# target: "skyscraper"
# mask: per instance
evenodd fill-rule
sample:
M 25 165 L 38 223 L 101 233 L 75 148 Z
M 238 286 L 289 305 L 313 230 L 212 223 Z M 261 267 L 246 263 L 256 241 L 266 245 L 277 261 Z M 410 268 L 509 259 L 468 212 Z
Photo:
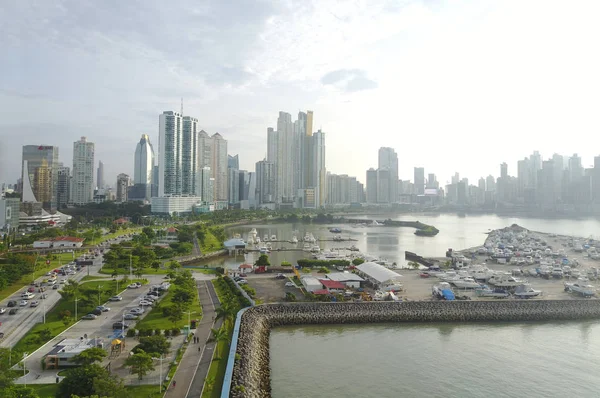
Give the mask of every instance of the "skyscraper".
M 195 187 L 196 175 L 198 168 L 197 164 L 198 158 L 197 152 L 198 148 L 198 133 L 197 129 L 198 121 L 197 119 L 189 116 L 183 116 L 182 120 L 181 171 L 182 175 L 181 178 L 182 182 L 181 191 L 181 195 L 194 195 L 196 190 Z
M 386 197 L 388 197 L 390 202 L 396 202 L 398 199 L 398 158 L 397 154 L 393 148 L 387 147 L 381 147 L 378 152 L 378 169 L 387 169 L 389 172 L 389 186 L 388 184 L 389 191 Z
M 141 138 L 136 147 L 134 159 L 134 191 L 137 193 L 131 198 L 149 200 L 152 195 L 153 173 L 155 158 L 154 150 L 148 135 L 142 134 Z
M 211 138 L 212 145 L 211 150 L 212 165 L 211 168 L 215 186 L 214 187 L 214 192 L 215 200 L 220 201 L 227 201 L 228 186 L 227 169 L 228 161 L 227 146 L 227 142 L 219 133 L 215 133 Z
M 238 170 L 239 170 L 239 155 L 236 154 L 235 156 L 228 155 L 228 168 L 232 168 Z
M 259 205 L 273 202 L 275 180 L 275 176 L 273 172 L 273 163 L 269 162 L 265 159 L 256 163 L 256 204 Z
M 128 190 L 130 183 L 130 177 L 126 174 L 122 173 L 117 176 L 116 189 L 116 201 L 122 203 L 128 201 Z
M 312 137 L 313 157 L 312 165 L 316 191 L 315 200 L 315 207 L 318 208 L 324 205 L 326 201 L 327 191 L 325 157 L 325 133 L 319 129 Z
M 57 209 L 65 208 L 68 204 L 70 199 L 70 191 L 71 181 L 70 168 L 68 167 L 62 166 L 58 168 L 57 189 Z
M 22 168 L 22 180 L 24 184 L 27 178 L 27 184 L 31 186 L 32 192 L 35 199 L 33 201 L 41 202 L 43 208 L 50 210 L 57 208 L 56 195 L 59 161 L 58 163 L 59 152 L 58 147 L 42 145 L 25 145 L 22 149 L 22 164 L 27 166 Z
M 97 173 L 96 186 L 99 190 L 105 188 L 104 169 L 104 165 L 102 161 L 99 161 L 98 164 Z
M 377 172 L 374 168 L 370 168 L 366 173 L 366 203 L 377 203 L 378 199 L 377 197 L 378 191 L 378 183 Z
M 88 142 L 85 136 L 78 141 L 74 142 L 73 147 L 73 167 L 71 185 L 71 202 L 76 205 L 83 205 L 92 202 L 94 190 L 94 154 L 95 148 L 94 143 Z
M 294 166 L 293 151 L 294 138 L 293 129 L 293 125 L 290 114 L 285 112 L 280 111 L 277 121 L 277 135 L 278 139 L 277 150 L 277 160 L 276 165 L 277 179 L 276 188 L 277 186 L 276 199 L 277 202 L 288 202 L 292 200 L 295 195 L 294 188 L 295 186 L 293 176 L 294 178 L 293 164 Z
M 414 183 L 415 193 L 418 195 L 424 195 L 425 191 L 425 171 L 423 167 L 415 167 L 414 170 Z
M 159 117 L 159 186 L 158 193 L 160 197 L 178 195 L 182 194 L 182 178 L 181 174 L 182 168 L 182 118 L 181 114 L 173 111 L 164 111 Z
M 228 196 L 229 204 L 232 205 L 238 204 L 240 200 L 240 186 L 239 182 L 240 172 L 237 168 L 228 167 Z
M 212 177 L 212 172 L 210 167 L 204 167 L 199 170 L 197 177 L 197 186 L 199 190 L 196 195 L 200 197 L 203 203 L 210 204 L 214 202 L 214 180 Z

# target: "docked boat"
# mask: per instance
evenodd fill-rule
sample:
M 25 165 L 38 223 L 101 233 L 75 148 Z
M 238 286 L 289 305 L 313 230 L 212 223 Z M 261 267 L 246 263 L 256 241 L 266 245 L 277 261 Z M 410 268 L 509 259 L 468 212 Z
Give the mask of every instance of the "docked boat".
M 526 281 L 520 279 L 509 274 L 504 274 L 500 275 L 495 275 L 491 277 L 488 281 L 488 283 L 492 284 L 498 287 L 507 288 L 517 287 L 522 284 L 526 283 Z
M 298 242 L 298 238 L 294 235 L 291 240 L 292 245 L 293 244 L 297 244 Z
M 465 278 L 460 278 L 451 282 L 455 287 L 462 289 L 472 289 L 477 288 L 481 286 L 479 282 L 477 282 L 471 277 L 463 277 Z
M 359 249 L 354 245 L 353 245 L 348 249 L 351 251 L 359 251 Z
M 584 281 L 579 280 L 573 283 L 565 282 L 564 285 L 565 286 L 564 290 L 568 292 L 572 292 L 580 295 L 584 297 L 590 297 L 594 296 L 596 292 L 596 288 L 592 285 L 588 284 Z
M 531 285 L 526 283 L 520 285 L 516 287 L 514 292 L 513 295 L 518 298 L 527 298 L 536 297 L 540 295 L 542 291 L 533 289 Z
M 446 282 L 441 282 L 432 286 L 432 296 L 437 299 L 450 301 L 455 300 L 455 296 L 450 284 Z
M 509 297 L 510 293 L 506 290 L 502 288 L 494 287 L 496 288 L 490 288 L 489 286 L 485 285 L 481 285 L 480 288 L 475 289 L 475 294 L 479 297 L 505 298 Z
M 342 241 L 343 239 L 341 235 L 336 235 L 333 237 L 333 241 Z
M 263 238 L 264 243 L 265 242 L 269 241 L 269 239 L 268 234 L 265 234 Z
M 314 253 L 318 253 L 322 250 L 321 249 L 318 245 L 314 245 L 310 248 L 310 252 Z
M 270 241 L 277 241 L 277 236 L 276 235 L 272 235 L 270 239 L 272 240 Z
M 308 243 L 304 243 L 303 247 L 303 251 L 305 251 L 310 252 L 311 250 L 311 245 L 307 242 Z
M 478 268 L 473 268 L 468 270 L 469 273 L 473 278 L 474 279 L 478 281 L 483 281 L 487 282 L 494 274 L 494 271 L 491 270 L 486 267 L 476 267 Z
M 312 243 L 316 242 L 316 240 L 312 233 L 306 233 L 303 240 L 304 240 L 304 242 Z
M 378 290 L 373 294 L 373 300 L 376 301 L 384 301 L 389 295 L 390 294 L 385 292 Z
M 266 254 L 270 252 L 269 248 L 265 246 L 261 247 L 260 246 L 259 252 L 263 254 Z
M 343 231 L 339 228 L 335 227 L 330 229 L 329 228 L 329 232 L 334 233 L 340 233 Z

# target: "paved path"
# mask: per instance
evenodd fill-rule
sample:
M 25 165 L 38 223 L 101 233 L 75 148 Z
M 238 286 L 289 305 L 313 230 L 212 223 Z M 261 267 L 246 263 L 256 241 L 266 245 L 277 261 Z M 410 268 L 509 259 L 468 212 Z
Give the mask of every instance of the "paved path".
M 202 318 L 195 332 L 195 336 L 199 338 L 199 343 L 194 344 L 193 339 L 185 352 L 175 374 L 172 379 L 176 382 L 176 387 L 170 385 L 165 394 L 166 397 L 180 398 L 190 396 L 188 393 L 193 386 L 196 390 L 195 375 L 200 373 L 200 369 L 205 367 L 198 364 L 205 362 L 204 358 L 208 356 L 208 362 L 204 374 L 205 376 L 208 371 L 212 357 L 212 349 L 208 349 L 208 345 L 213 343 L 204 344 L 211 336 L 211 329 L 215 327 L 213 319 L 215 316 L 215 306 L 219 304 L 216 294 L 210 281 L 197 281 L 199 299 L 202 306 Z M 192 396 L 199 397 L 204 381 L 203 376 L 200 385 L 200 390 Z

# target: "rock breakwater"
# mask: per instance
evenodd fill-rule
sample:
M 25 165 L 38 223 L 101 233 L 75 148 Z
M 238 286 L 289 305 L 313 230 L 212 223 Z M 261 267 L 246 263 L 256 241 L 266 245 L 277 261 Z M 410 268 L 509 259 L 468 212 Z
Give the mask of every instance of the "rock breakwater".
M 326 303 L 308 303 L 268 304 L 250 308 L 242 315 L 235 362 L 232 379 L 230 397 L 243 397 L 262 398 L 271 397 L 269 357 L 269 337 L 271 328 L 286 325 L 382 323 L 425 322 L 513 322 L 600 319 L 600 300 L 525 300 L 523 301 L 478 301 L 432 302 L 427 301 L 405 302 Z

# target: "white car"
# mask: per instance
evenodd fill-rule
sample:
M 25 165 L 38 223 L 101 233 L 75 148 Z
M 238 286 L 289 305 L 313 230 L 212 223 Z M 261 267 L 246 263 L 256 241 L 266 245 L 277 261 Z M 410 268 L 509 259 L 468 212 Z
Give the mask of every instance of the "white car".
M 130 289 L 136 289 L 140 287 L 139 285 L 138 287 L 138 285 L 134 283 L 135 284 L 131 284 L 127 286 Z
M 28 305 L 28 301 L 26 300 L 21 300 L 19 304 L 20 306 L 24 307 Z
M 129 311 L 132 314 L 136 315 L 140 315 L 144 313 L 144 309 L 142 308 L 134 308 Z
M 295 287 L 295 284 L 292 282 L 289 281 L 285 283 L 285 287 Z
M 122 301 L 123 298 L 122 297 L 117 295 L 118 296 L 114 296 L 110 298 L 110 301 Z
M 241 279 L 236 282 L 240 285 L 247 284 L 247 280 L 243 279 Z
M 6 308 L 0 308 L 0 314 L 4 314 L 6 312 Z
M 146 300 L 141 300 L 139 303 L 140 306 L 152 306 L 154 303 L 150 301 Z

